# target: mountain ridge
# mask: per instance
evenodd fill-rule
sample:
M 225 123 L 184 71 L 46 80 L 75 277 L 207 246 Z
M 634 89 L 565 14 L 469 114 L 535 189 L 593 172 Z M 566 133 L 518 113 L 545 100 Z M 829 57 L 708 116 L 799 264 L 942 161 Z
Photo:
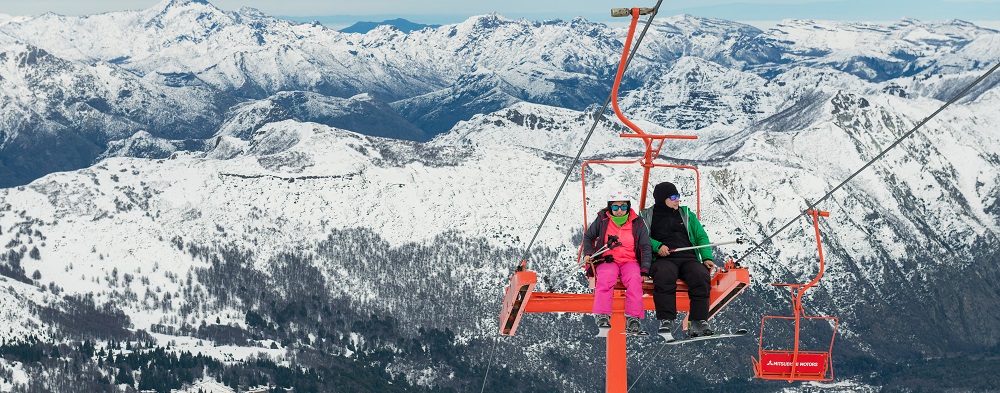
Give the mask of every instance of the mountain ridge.
M 471 17 L 467 22 L 409 33 L 380 28 L 359 37 L 312 25 L 279 20 L 253 10 L 223 11 L 206 2 L 163 2 L 146 10 L 115 12 L 85 17 L 65 17 L 52 14 L 12 19 L 0 27 L 1 34 L 34 46 L 65 63 L 112 68 L 119 76 L 101 78 L 114 85 L 141 83 L 152 94 L 167 94 L 171 91 L 199 91 L 200 97 L 184 104 L 221 112 L 245 101 L 266 99 L 284 91 L 303 91 L 341 99 L 367 93 L 400 111 L 406 121 L 395 120 L 405 131 L 378 135 L 398 135 L 408 139 L 426 140 L 479 113 L 495 112 L 520 100 L 581 110 L 604 99 L 621 43 L 621 30 L 583 20 L 535 22 L 509 19 L 496 14 Z M 703 69 L 724 67 L 734 78 L 776 80 L 794 90 L 804 83 L 783 76 L 800 67 L 849 73 L 869 82 L 885 83 L 902 94 L 933 94 L 941 100 L 951 91 L 941 81 L 925 79 L 926 72 L 981 70 L 997 34 L 993 30 L 971 27 L 967 22 L 929 23 L 907 20 L 875 29 L 865 24 L 789 21 L 767 31 L 732 22 L 682 15 L 656 21 L 647 44 L 624 78 L 623 96 L 663 97 L 655 90 L 687 89 L 686 81 L 671 85 L 649 84 L 647 75 L 665 74 L 679 62 L 704 61 Z M 163 116 L 171 110 L 131 109 L 123 124 L 113 103 L 122 99 L 109 97 L 91 101 L 105 128 L 124 128 L 112 138 L 90 136 L 86 125 L 58 119 L 51 126 L 85 135 L 74 147 L 82 153 L 76 159 L 58 161 L 40 172 L 19 165 L 22 153 L 0 151 L 6 172 L 0 184 L 19 185 L 49 171 L 75 169 L 106 155 L 111 142 L 144 131 L 171 139 L 190 139 L 190 130 L 175 131 L 177 124 Z M 718 92 L 695 90 L 674 109 L 660 114 L 637 105 L 627 108 L 673 127 L 702 129 L 716 122 L 696 112 Z M 756 108 L 754 93 L 748 91 L 745 113 L 728 114 L 735 103 L 716 109 L 728 124 L 744 126 L 781 108 Z M 808 26 L 846 29 L 862 45 L 832 53 L 821 43 L 831 39 Z M 218 127 L 227 120 L 208 117 L 191 121 L 205 128 Z M 897 66 L 900 52 L 920 65 L 908 71 Z M 53 154 L 44 142 L 28 142 L 40 154 Z M 690 119 L 672 118 L 672 112 L 694 109 Z M 45 111 L 72 111 L 53 101 Z M 38 90 L 36 86 L 20 85 L 10 89 Z M 950 38 L 940 41 L 919 41 L 939 36 Z M 121 43 L 107 37 L 133 37 Z M 155 23 L 155 18 L 168 18 L 170 23 Z M 117 94 L 136 94 L 135 87 Z M 846 75 L 826 79 L 838 83 Z M 418 133 L 404 123 L 408 122 L 420 129 Z
M 440 25 L 424 24 L 412 22 L 402 18 L 395 18 L 397 19 L 385 20 L 380 22 L 366 21 L 360 21 L 338 31 L 345 33 L 358 33 L 365 34 L 379 26 L 391 26 L 405 33 L 409 33 L 416 30 L 421 30 L 425 28 L 437 28 L 442 26 Z

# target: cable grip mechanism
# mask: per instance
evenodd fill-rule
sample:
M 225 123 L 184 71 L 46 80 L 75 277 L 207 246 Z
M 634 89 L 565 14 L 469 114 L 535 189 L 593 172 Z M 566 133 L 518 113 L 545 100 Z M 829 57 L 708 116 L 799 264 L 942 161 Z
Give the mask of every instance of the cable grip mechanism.
M 644 8 L 633 8 L 634 9 L 627 8 L 612 8 L 611 13 L 612 17 L 626 17 L 631 15 L 632 10 L 637 9 L 640 15 L 646 15 L 654 12 L 655 8 L 642 7 Z

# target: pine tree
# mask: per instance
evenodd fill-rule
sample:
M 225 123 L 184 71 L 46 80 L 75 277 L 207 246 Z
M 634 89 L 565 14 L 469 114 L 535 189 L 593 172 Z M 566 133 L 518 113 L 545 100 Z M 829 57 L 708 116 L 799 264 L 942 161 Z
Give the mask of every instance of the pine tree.
M 124 367 L 118 369 L 118 374 L 115 375 L 115 383 L 122 384 L 122 383 L 130 386 L 135 384 L 135 378 L 132 377 L 132 371 Z

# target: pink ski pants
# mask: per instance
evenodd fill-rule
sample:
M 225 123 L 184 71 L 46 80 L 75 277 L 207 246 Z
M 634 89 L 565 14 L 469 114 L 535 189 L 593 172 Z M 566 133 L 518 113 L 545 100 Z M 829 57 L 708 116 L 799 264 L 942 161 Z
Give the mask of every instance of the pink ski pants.
M 593 310 L 593 314 L 612 314 L 613 290 L 620 274 L 622 282 L 626 288 L 625 301 L 625 314 L 634 317 L 643 318 L 644 312 L 642 301 L 642 279 L 640 273 L 640 265 L 636 262 L 627 262 L 622 264 L 614 263 L 603 263 L 596 266 L 596 278 Z

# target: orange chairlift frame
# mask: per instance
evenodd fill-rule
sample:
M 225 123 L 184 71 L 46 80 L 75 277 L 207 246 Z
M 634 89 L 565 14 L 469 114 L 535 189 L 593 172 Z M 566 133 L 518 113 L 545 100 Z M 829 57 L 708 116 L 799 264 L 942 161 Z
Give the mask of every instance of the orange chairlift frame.
M 815 232 L 820 265 L 818 274 L 813 280 L 805 284 L 772 283 L 773 286 L 790 288 L 793 316 L 766 316 L 762 318 L 760 340 L 758 350 L 759 360 L 751 357 L 756 378 L 771 380 L 802 381 L 832 381 L 834 377 L 831 354 L 839 320 L 832 316 L 810 316 L 805 314 L 802 305 L 802 297 L 807 290 L 816 285 L 823 276 L 825 265 L 819 227 L 819 217 L 829 217 L 829 212 L 809 209 L 806 213 L 812 216 Z M 806 320 L 826 321 L 834 326 L 829 348 L 825 351 L 812 351 L 800 349 L 801 323 Z M 764 333 L 765 323 L 769 320 L 794 320 L 795 331 L 792 350 L 764 350 Z
M 503 305 L 499 318 L 500 334 L 510 336 L 514 335 L 525 312 L 532 313 L 563 312 L 588 314 L 592 312 L 594 293 L 570 293 L 536 292 L 537 274 L 527 268 L 527 261 L 521 261 L 512 276 L 504 294 Z M 623 116 L 618 107 L 618 91 L 639 16 L 652 12 L 650 8 L 631 8 L 626 12 L 619 9 L 613 10 L 619 16 L 631 15 L 632 19 L 612 91 L 612 100 L 616 116 L 636 134 L 621 134 L 625 138 L 641 138 L 645 144 L 646 150 L 643 159 L 628 161 L 588 161 L 589 164 L 642 164 L 644 170 L 640 207 L 645 205 L 650 170 L 654 167 L 665 167 L 691 169 L 696 172 L 697 196 L 700 204 L 700 176 L 695 167 L 689 166 L 654 163 L 664 139 L 696 139 L 696 136 L 680 135 L 653 135 L 643 132 L 640 128 Z M 624 289 L 616 287 L 613 296 L 612 327 L 607 338 L 606 392 L 627 392 L 627 361 L 624 306 Z M 730 259 L 712 277 L 709 318 L 715 315 L 749 285 L 749 271 L 745 268 L 736 266 Z M 677 285 L 677 311 L 686 313 L 690 307 L 686 285 Z M 652 286 L 644 283 L 643 306 L 645 310 L 656 310 L 651 294 Z M 584 212 L 586 222 L 586 198 L 584 194 Z M 661 142 L 653 149 L 653 140 Z

